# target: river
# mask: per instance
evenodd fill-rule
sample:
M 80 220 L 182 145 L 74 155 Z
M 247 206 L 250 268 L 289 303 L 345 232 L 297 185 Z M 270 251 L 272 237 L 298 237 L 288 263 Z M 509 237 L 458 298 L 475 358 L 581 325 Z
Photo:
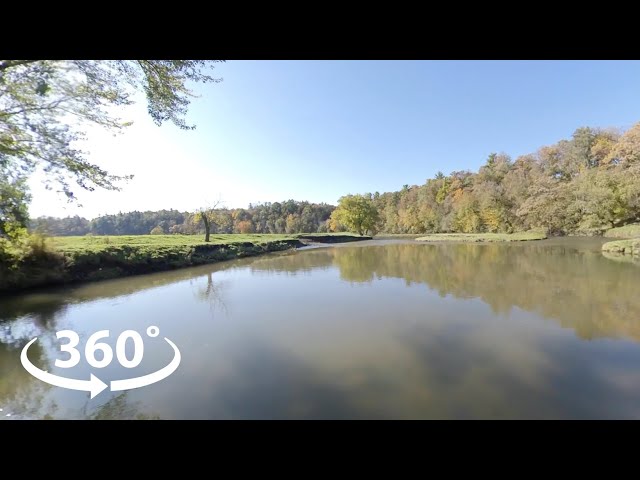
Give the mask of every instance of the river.
M 640 265 L 605 257 L 599 251 L 604 239 L 561 238 L 513 244 L 423 244 L 408 240 L 378 240 L 285 252 L 174 271 L 33 292 L 0 299 L 0 419 L 343 419 L 640 418 Z M 175 353 L 164 339 L 169 338 L 179 349 L 182 361 L 174 373 L 152 385 L 125 391 L 110 391 L 109 387 L 91 399 L 89 393 L 53 386 L 30 375 L 20 363 L 21 349 L 36 336 L 27 356 L 37 368 L 65 378 L 88 379 L 92 373 L 105 382 L 148 375 L 170 364 Z M 138 366 L 126 369 L 114 358 L 104 369 L 89 366 L 82 349 L 91 333 L 108 329 L 110 336 L 103 340 L 116 352 L 116 339 L 125 329 L 138 331 L 144 343 L 144 357 Z M 68 358 L 55 334 L 64 329 L 79 333 L 81 361 L 72 368 L 57 367 L 54 360 Z M 135 353 L 132 340 L 123 349 L 130 360 Z M 155 325 L 161 334 L 152 338 L 145 332 Z

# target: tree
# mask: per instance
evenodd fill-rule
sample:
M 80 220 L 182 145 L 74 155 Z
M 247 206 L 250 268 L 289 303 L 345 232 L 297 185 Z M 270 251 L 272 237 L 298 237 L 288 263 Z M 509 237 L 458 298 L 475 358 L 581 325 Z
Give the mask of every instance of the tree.
M 150 231 L 150 235 L 161 235 L 165 234 L 165 232 L 161 226 L 156 226 Z
M 205 207 L 201 208 L 196 212 L 194 214 L 193 219 L 196 223 L 202 221 L 204 225 L 205 229 L 205 242 L 209 242 L 212 224 L 215 224 L 217 213 L 215 210 L 221 202 L 217 200 L 212 207 Z
M 233 219 L 231 213 L 225 210 L 217 210 L 214 216 L 214 220 L 216 227 L 217 233 L 223 233 L 228 234 L 233 233 Z
M 378 212 L 372 200 L 362 195 L 348 195 L 340 198 L 338 206 L 331 215 L 332 225 L 337 225 L 341 224 L 361 235 L 370 232 L 374 232 L 378 218 Z
M 598 165 L 592 149 L 597 140 L 597 131 L 588 127 L 580 127 L 572 135 L 570 155 L 572 161 L 576 164 L 578 168 L 592 168 Z
M 209 62 L 197 60 L 117 60 L 111 61 L 75 60 L 0 60 L 0 167 L 25 178 L 39 168 L 46 174 L 46 186 L 51 189 L 55 184 L 71 202 L 76 199 L 72 182 L 82 189 L 92 191 L 97 188 L 119 190 L 119 182 L 132 177 L 114 175 L 86 160 L 86 154 L 73 143 L 83 138 L 83 127 L 92 124 L 101 126 L 116 133 L 132 123 L 115 116 L 113 107 L 132 105 L 135 92 L 142 91 L 146 97 L 149 115 L 158 126 L 169 120 L 181 129 L 194 129 L 183 120 L 194 93 L 187 86 L 187 82 L 216 82 L 221 81 L 203 72 Z M 9 214 L 4 209 L 0 213 L 0 229 L 4 230 Z M 23 202 L 26 206 L 27 196 L 16 194 L 11 203 Z M 18 216 L 13 221 L 25 226 L 25 221 Z
M 0 238 L 14 239 L 24 233 L 26 225 L 28 221 L 28 214 L 27 205 L 30 199 L 26 183 L 26 177 L 23 175 L 16 175 L 11 172 L 7 171 L 6 167 L 0 163 Z
M 616 165 L 617 164 L 627 167 L 640 162 L 640 122 L 635 124 L 621 136 L 619 140 L 606 158 L 606 162 Z
M 237 223 L 236 227 L 239 233 L 243 234 L 247 234 L 254 233 L 254 226 L 251 220 L 242 220 Z
M 280 234 L 285 232 L 286 226 L 286 221 L 284 218 L 280 217 L 275 221 L 275 228 L 276 232 L 274 233 L 278 233 Z
M 527 223 L 533 227 L 543 227 L 550 233 L 566 233 L 574 230 L 576 223 L 569 207 L 572 199 L 572 190 L 569 184 L 553 177 L 541 176 L 536 178 L 529 187 L 527 198 L 516 211 L 516 215 L 527 218 Z
M 301 231 L 301 221 L 299 216 L 295 214 L 289 214 L 286 219 L 286 228 L 285 230 L 287 234 L 299 232 Z

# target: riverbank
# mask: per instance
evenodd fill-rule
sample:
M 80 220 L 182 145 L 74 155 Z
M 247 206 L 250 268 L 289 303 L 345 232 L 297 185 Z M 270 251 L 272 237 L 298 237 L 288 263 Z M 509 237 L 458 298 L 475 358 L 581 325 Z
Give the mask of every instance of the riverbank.
M 345 233 L 335 234 L 295 234 L 289 235 L 267 234 L 241 234 L 212 235 L 210 243 L 205 243 L 202 236 L 170 235 L 56 237 L 46 240 L 46 248 L 27 258 L 16 268 L 2 268 L 0 279 L 0 294 L 8 293 L 33 288 L 109 279 L 176 269 L 304 247 L 316 243 L 336 243 L 367 240 L 372 238 Z
M 427 235 L 415 238 L 416 241 L 427 242 L 441 242 L 445 241 L 456 242 L 503 242 L 524 241 L 543 240 L 548 237 L 544 232 L 538 231 L 530 231 L 526 232 L 521 232 L 510 234 L 486 233 L 469 234 L 459 233 L 448 233 Z
M 602 252 L 608 254 L 609 259 L 618 255 L 623 255 L 627 256 L 640 257 L 640 224 L 631 224 L 621 227 L 613 228 L 606 231 L 604 235 L 606 237 L 617 238 L 622 239 L 608 242 L 602 245 Z
M 640 256 L 640 238 L 636 238 L 632 239 L 618 240 L 608 242 L 602 245 L 602 252 L 635 256 Z
M 630 224 L 622 227 L 612 228 L 604 232 L 604 236 L 607 237 L 627 239 L 640 238 L 640 224 Z

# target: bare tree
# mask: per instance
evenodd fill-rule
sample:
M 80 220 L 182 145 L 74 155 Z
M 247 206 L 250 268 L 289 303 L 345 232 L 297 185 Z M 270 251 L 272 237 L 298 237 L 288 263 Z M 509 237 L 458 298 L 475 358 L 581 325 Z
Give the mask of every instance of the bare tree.
M 216 210 L 223 202 L 219 199 L 214 202 L 212 206 L 203 207 L 197 210 L 194 215 L 194 218 L 196 222 L 202 221 L 204 225 L 205 229 L 205 242 L 209 242 L 210 240 L 211 227 L 216 223 L 216 218 L 217 214 Z

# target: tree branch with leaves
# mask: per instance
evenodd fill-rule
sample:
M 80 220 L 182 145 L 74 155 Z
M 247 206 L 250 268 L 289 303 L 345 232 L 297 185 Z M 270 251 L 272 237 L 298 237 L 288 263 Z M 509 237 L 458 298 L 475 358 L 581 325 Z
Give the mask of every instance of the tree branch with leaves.
M 76 200 L 75 187 L 89 191 L 97 189 L 119 190 L 122 182 L 133 177 L 126 175 L 115 175 L 89 161 L 86 153 L 78 148 L 76 142 L 84 138 L 84 128 L 89 125 L 97 125 L 115 133 L 120 132 L 131 124 L 115 114 L 112 107 L 125 107 L 133 104 L 133 97 L 138 92 L 143 92 L 146 98 L 148 112 L 155 124 L 159 126 L 168 121 L 182 129 L 190 130 L 196 127 L 186 123 L 185 118 L 191 99 L 195 97 L 189 83 L 214 83 L 222 80 L 207 73 L 213 61 L 189 60 L 0 60 L 0 167 L 3 173 L 0 182 L 3 199 L 0 203 L 0 234 L 7 229 L 7 222 L 14 222 L 23 227 L 27 224 L 24 215 L 12 215 L 3 205 L 20 202 L 25 209 L 28 198 L 24 185 L 19 183 L 40 167 L 46 175 L 45 186 L 50 189 L 55 187 L 71 201 Z M 10 202 L 6 196 L 17 189 L 24 193 L 13 195 Z

